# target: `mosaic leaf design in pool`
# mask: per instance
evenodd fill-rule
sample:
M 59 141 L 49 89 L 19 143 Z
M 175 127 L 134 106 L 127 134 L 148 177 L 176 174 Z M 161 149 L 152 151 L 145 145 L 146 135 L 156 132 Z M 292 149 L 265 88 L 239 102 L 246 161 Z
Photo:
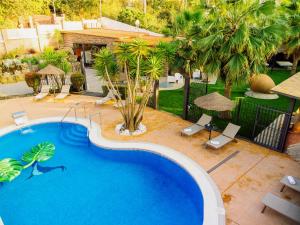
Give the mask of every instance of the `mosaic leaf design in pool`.
M 46 161 L 52 157 L 54 157 L 53 156 L 55 152 L 55 145 L 49 142 L 44 142 L 35 146 L 29 151 L 23 154 L 22 159 L 24 161 L 28 163 L 28 165 L 24 166 L 24 168 L 28 168 L 30 166 L 35 162 L 41 162 Z
M 0 182 L 9 182 L 13 180 L 20 175 L 21 172 L 23 168 L 23 165 L 18 161 L 14 159 L 8 158 L 7 158 L 0 161 Z

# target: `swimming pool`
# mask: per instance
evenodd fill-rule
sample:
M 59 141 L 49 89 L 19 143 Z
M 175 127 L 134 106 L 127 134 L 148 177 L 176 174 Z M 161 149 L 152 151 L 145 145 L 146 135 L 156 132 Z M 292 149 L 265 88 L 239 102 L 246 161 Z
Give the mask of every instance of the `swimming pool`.
M 31 175 L 32 169 L 26 170 L 15 180 L 0 187 L 0 214 L 5 224 L 30 225 L 41 224 L 45 225 L 49 224 L 70 224 L 74 225 L 85 224 L 98 224 L 151 225 L 155 224 L 170 225 L 185 225 L 216 224 L 206 222 L 212 215 L 205 212 L 203 192 L 190 174 L 180 166 L 171 160 L 150 151 L 137 151 L 123 143 L 119 143 L 115 146 L 121 150 L 113 150 L 101 147 L 95 141 L 96 132 L 90 131 L 90 138 L 87 137 L 87 129 L 80 124 L 68 123 L 53 122 L 32 125 L 30 130 L 24 134 L 18 130 L 1 136 L 0 143 L 0 159 L 10 157 L 20 159 L 23 153 L 40 142 L 49 141 L 55 144 L 56 150 L 55 156 L 41 165 L 51 169 L 47 173 L 27 179 Z M 220 217 L 219 209 L 214 216 Z M 105 140 L 100 142 L 105 147 Z M 223 221 L 216 218 L 218 222 Z
M 175 83 L 170 83 L 166 81 L 162 81 L 164 82 L 160 82 L 159 85 L 160 88 L 171 88 L 175 87 Z

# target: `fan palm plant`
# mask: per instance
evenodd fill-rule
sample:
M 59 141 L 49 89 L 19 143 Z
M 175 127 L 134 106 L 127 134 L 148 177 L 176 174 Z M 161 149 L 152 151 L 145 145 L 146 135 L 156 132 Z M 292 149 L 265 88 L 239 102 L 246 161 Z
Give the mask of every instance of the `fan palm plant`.
M 202 15 L 200 11 L 191 12 L 189 11 L 185 11 L 176 17 L 171 26 L 164 30 L 165 34 L 174 38 L 174 42 L 167 44 L 173 47 L 176 51 L 171 53 L 172 61 L 172 67 L 179 71 L 180 73 L 184 75 L 185 81 L 184 85 L 183 118 L 187 120 L 188 114 L 189 97 L 190 87 L 190 80 L 192 73 L 193 69 L 198 68 L 198 56 L 199 58 L 198 50 L 194 44 L 194 38 L 192 34 L 193 27 L 197 27 L 201 23 Z
M 128 44 L 120 44 L 114 48 L 114 52 L 106 48 L 101 50 L 96 56 L 95 63 L 95 67 L 98 71 L 98 75 L 103 77 L 107 82 L 108 87 L 114 95 L 118 105 L 120 106 L 119 109 L 123 119 L 123 128 L 133 132 L 137 130 L 143 118 L 143 114 L 148 101 L 151 95 L 154 81 L 157 80 L 163 71 L 163 59 L 157 52 L 156 48 L 150 49 L 144 41 L 136 40 Z M 122 81 L 122 77 L 125 77 L 123 84 L 125 84 L 125 96 L 122 96 L 119 88 Z M 126 99 L 122 102 L 122 97 Z
M 253 75 L 261 73 L 266 69 L 265 64 L 269 57 L 276 52 L 278 46 L 282 43 L 285 27 L 279 21 L 273 22 L 276 18 L 273 14 L 276 8 L 274 1 L 266 1 L 262 3 L 258 1 L 246 1 L 239 0 L 235 1 L 220 1 L 213 7 L 209 8 L 206 14 L 205 21 L 199 26 L 194 26 L 192 30 L 196 45 L 200 52 L 199 63 L 204 66 L 204 71 L 211 74 L 218 74 L 225 84 L 224 96 L 231 98 L 231 91 L 233 84 L 244 82 L 248 82 L 248 78 Z
M 287 22 L 290 27 L 289 34 L 288 32 L 287 38 L 285 41 L 285 45 L 287 52 L 291 57 L 292 55 L 293 63 L 292 69 L 291 71 L 291 75 L 295 74 L 297 70 L 297 66 L 300 59 L 300 2 L 296 0 L 290 0 L 287 2 L 283 2 L 282 7 L 284 11 L 284 13 L 287 18 Z

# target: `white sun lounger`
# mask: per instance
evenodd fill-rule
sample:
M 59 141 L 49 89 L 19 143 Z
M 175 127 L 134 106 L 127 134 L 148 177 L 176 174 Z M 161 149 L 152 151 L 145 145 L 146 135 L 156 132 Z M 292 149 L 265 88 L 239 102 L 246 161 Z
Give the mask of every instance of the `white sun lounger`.
M 55 98 L 56 99 L 63 99 L 70 94 L 69 90 L 70 92 L 70 85 L 63 85 L 61 91 Z
M 265 209 L 268 207 L 289 218 L 299 223 L 300 223 L 300 207 L 294 204 L 275 195 L 270 193 L 267 193 L 262 200 L 262 203 L 265 205 L 262 211 L 260 212 L 264 213 Z
M 287 149 L 286 153 L 294 159 L 299 162 L 300 162 L 300 143 L 295 143 L 297 144 L 289 145 L 287 148 Z
M 41 92 L 37 95 L 35 96 L 35 100 L 40 100 L 46 97 L 49 93 L 50 89 L 50 85 L 42 85 Z
M 229 143 L 234 140 L 235 140 L 235 137 L 238 132 L 240 128 L 240 126 L 230 123 L 229 123 L 225 129 L 222 133 L 222 134 L 206 142 L 206 146 L 212 147 L 213 148 L 218 149 Z
M 174 76 L 167 76 L 167 82 L 170 83 L 175 83 L 176 81 L 176 77 Z
M 289 176 L 284 176 L 280 181 L 281 185 L 282 183 L 283 185 L 280 191 L 282 192 L 286 186 L 298 192 L 300 192 L 300 179 L 295 177 L 292 177 L 295 182 L 295 184 L 291 184 L 289 181 Z
M 16 125 L 19 126 L 26 124 L 28 121 L 27 113 L 24 111 L 20 111 L 18 112 L 12 113 L 12 116 Z
M 98 100 L 97 99 L 95 103 L 96 105 L 100 105 L 104 104 L 109 101 L 113 99 L 114 97 L 114 96 L 112 91 L 109 91 L 107 95 L 107 96 L 104 97 Z
M 183 135 L 190 136 L 195 134 L 199 132 L 204 129 L 205 129 L 205 125 L 210 123 L 212 119 L 212 117 L 208 115 L 204 114 L 202 114 L 202 115 L 198 121 L 194 124 L 186 128 L 181 131 L 181 135 Z
M 124 100 L 120 101 L 119 101 L 113 104 L 115 105 L 112 105 L 116 108 L 121 108 L 122 106 L 126 106 L 126 101 Z
M 192 75 L 192 78 L 195 79 L 200 79 L 201 75 L 201 74 L 200 70 L 195 70 Z

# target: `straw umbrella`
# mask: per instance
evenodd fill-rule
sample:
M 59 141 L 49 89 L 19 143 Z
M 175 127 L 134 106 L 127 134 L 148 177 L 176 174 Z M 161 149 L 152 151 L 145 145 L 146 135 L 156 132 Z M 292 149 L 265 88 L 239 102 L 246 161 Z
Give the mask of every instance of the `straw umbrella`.
M 217 92 L 214 92 L 207 95 L 199 97 L 198 98 L 194 100 L 194 104 L 201 108 L 208 110 L 216 111 L 220 112 L 227 111 L 231 111 L 234 107 L 235 106 L 234 102 L 222 95 Z
M 194 100 L 194 104 L 201 108 L 208 110 L 216 111 L 220 112 L 229 111 L 233 109 L 235 105 L 234 102 L 222 95 L 217 92 L 213 92 L 204 96 L 198 97 L 198 98 Z M 206 126 L 206 127 L 209 131 L 209 140 L 211 137 L 211 132 L 213 128 L 213 126 L 211 123 Z
M 50 64 L 44 68 L 38 71 L 37 74 L 41 75 L 44 79 L 46 77 L 48 83 L 48 76 L 55 81 L 56 84 L 59 89 L 60 89 L 62 85 L 62 81 L 61 76 L 64 76 L 65 74 L 66 73 L 62 70 Z

